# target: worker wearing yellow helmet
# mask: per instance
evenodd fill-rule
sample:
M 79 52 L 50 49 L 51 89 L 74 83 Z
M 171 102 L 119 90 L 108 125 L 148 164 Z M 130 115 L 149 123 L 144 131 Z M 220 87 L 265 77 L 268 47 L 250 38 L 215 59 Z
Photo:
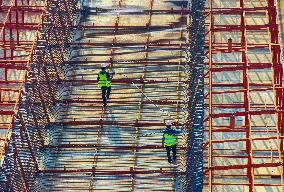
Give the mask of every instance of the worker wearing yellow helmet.
M 172 126 L 172 122 L 169 120 L 167 120 L 165 124 L 166 126 L 166 128 L 164 132 L 163 131 L 162 146 L 166 148 L 168 160 L 169 163 L 175 163 L 176 161 L 176 155 L 177 151 L 176 148 L 177 144 L 177 140 L 176 135 L 182 132 L 183 131 L 172 129 L 171 126 Z M 173 158 L 171 158 L 171 150 L 173 154 Z
M 103 106 L 106 107 L 107 103 L 108 98 L 109 99 L 111 91 L 111 79 L 113 78 L 113 74 L 110 74 L 110 73 L 106 71 L 107 65 L 104 63 L 102 63 L 101 66 L 101 71 L 99 73 L 97 78 L 98 82 L 98 87 L 100 87 L 102 91 L 102 94 Z

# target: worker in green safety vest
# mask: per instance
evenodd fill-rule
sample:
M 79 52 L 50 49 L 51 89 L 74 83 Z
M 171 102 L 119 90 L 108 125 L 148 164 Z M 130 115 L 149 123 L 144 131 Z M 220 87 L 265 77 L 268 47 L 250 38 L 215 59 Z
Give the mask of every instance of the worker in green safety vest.
M 177 149 L 176 151 L 177 140 L 176 135 L 182 132 L 183 131 L 177 130 L 175 130 L 171 128 L 172 123 L 170 120 L 166 121 L 166 128 L 164 132 L 163 131 L 162 146 L 166 148 L 168 160 L 169 163 L 175 163 L 176 161 L 176 157 Z M 171 158 L 171 150 L 173 154 L 173 158 Z
M 103 106 L 106 107 L 107 103 L 108 98 L 109 99 L 111 91 L 111 80 L 113 77 L 114 73 L 110 74 L 110 73 L 106 71 L 107 65 L 104 63 L 102 63 L 101 66 L 101 70 L 98 75 L 97 79 L 98 81 L 98 87 L 100 87 L 102 91 L 102 94 Z

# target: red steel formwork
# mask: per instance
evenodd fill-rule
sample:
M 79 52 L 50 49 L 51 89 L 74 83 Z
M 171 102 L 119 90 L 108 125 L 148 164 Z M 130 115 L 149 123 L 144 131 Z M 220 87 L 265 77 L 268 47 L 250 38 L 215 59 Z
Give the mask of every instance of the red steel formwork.
M 1 116 L 0 125 L 1 145 L 0 143 L 1 173 L 1 180 L 0 185 L 1 191 L 7 191 L 6 183 L 10 185 L 9 190 L 15 191 L 24 190 L 28 190 L 28 184 L 27 179 L 30 175 L 25 176 L 24 173 L 26 167 L 32 171 L 37 169 L 36 164 L 31 163 L 28 167 L 23 160 L 18 158 L 21 152 L 14 144 L 13 153 L 8 149 L 12 139 L 15 135 L 14 128 L 16 122 L 18 110 L 24 94 L 23 90 L 27 77 L 27 70 L 32 58 L 32 53 L 35 46 L 38 29 L 40 28 L 44 12 L 45 2 L 32 1 L 26 0 L 16 0 L 14 1 L 0 1 L 1 18 L 0 41 L 1 45 L 0 52 L 1 57 L 0 60 L 0 112 Z M 5 175 L 4 167 L 8 164 L 12 165 L 10 167 L 17 167 L 18 170 L 14 169 L 14 174 Z M 32 155 L 30 161 L 35 162 L 35 156 L 33 155 L 31 143 L 28 143 L 27 148 Z M 7 162 L 7 155 L 14 159 L 14 161 Z M 20 134 L 25 138 L 27 135 L 24 130 Z M 22 147 L 26 144 L 22 143 Z
M 282 85 L 283 69 L 280 59 L 281 53 L 277 20 L 276 4 L 275 0 L 263 0 L 259 1 L 247 0 L 233 0 L 227 1 L 207 0 L 206 27 L 206 39 L 208 48 L 205 54 L 207 70 L 205 71 L 206 91 L 205 98 L 206 102 L 205 131 L 205 185 L 208 191 L 283 191 L 283 130 L 284 126 L 283 115 L 283 89 Z
M 0 63 L 0 106 L 1 120 L 0 124 L 1 134 L 0 141 L 1 139 L 1 148 L 0 157 L 3 162 L 3 155 L 6 149 L 7 143 L 11 135 L 9 132 L 13 125 L 15 120 L 15 115 L 18 109 L 19 100 L 22 94 L 22 90 L 27 77 L 26 74 L 27 69 L 31 60 L 32 51 L 34 48 L 36 42 L 37 30 L 40 28 L 44 10 L 45 2 L 40 2 L 32 0 L 12 0 L 10 1 L 0 1 L 1 22 L 0 27 L 0 41 L 1 45 L 0 56 L 1 54 Z
M 54 102 L 60 96 L 57 92 L 60 87 L 59 81 L 63 72 L 56 68 L 61 65 L 66 57 L 66 52 L 68 49 L 64 43 L 68 43 L 72 40 L 72 36 L 69 31 L 65 30 L 76 22 L 76 15 L 79 9 L 78 1 L 16 1 L 11 2 L 7 1 L 1 1 L 1 9 L 3 13 L 4 22 L 1 27 L 1 41 L 2 45 L 1 56 L 2 77 L 1 82 L 1 136 L 2 134 L 1 154 L 0 191 L 30 191 L 33 184 L 33 179 L 36 175 L 40 167 L 38 159 L 40 149 L 48 139 L 46 132 L 46 126 L 55 118 L 57 107 Z

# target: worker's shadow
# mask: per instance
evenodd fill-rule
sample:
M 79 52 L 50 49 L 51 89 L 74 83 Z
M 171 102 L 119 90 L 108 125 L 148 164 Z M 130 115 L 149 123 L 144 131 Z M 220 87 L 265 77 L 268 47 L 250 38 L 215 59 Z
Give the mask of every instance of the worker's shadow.
M 181 179 L 178 173 L 179 173 L 179 171 L 178 166 L 174 166 L 172 170 L 173 172 L 173 183 L 172 183 L 174 191 L 178 192 L 181 191 L 182 191 L 181 188 Z
M 112 124 L 108 126 L 105 130 L 105 135 L 108 137 L 110 144 L 114 144 L 116 146 L 122 145 L 121 132 L 119 127 L 116 123 L 116 119 L 112 111 L 111 107 L 108 107 L 105 113 L 105 117 L 104 115 L 106 121 L 110 121 L 113 122 Z

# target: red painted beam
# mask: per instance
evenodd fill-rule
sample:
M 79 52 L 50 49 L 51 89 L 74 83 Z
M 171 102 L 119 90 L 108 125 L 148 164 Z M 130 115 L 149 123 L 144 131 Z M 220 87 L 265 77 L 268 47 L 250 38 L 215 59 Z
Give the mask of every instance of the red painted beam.
M 108 121 L 104 120 L 102 121 L 98 120 L 86 121 L 80 121 L 75 119 L 74 118 L 72 122 L 72 120 L 68 121 L 63 121 L 65 122 L 59 121 L 55 122 L 55 124 L 66 125 L 102 125 L 100 124 L 107 125 L 118 125 L 122 126 L 139 127 L 145 127 L 158 126 L 163 127 L 166 125 L 162 122 L 146 122 L 142 121 L 138 122 L 139 123 L 128 121 L 130 122 L 124 121 L 125 122 L 113 121 Z M 181 125 L 180 123 L 179 125 Z
M 160 80 L 161 81 L 156 80 L 152 80 L 134 79 L 126 79 L 120 78 L 122 79 L 114 79 L 113 78 L 112 83 L 121 84 L 132 84 L 132 82 L 136 84 L 151 84 L 168 83 L 177 83 L 177 81 L 173 81 L 165 80 L 164 81 Z M 73 83 L 88 84 L 97 84 L 98 81 L 96 80 L 62 80 L 61 82 Z M 181 81 L 178 83 L 187 83 L 182 81 Z
M 252 111 L 253 110 L 246 112 L 241 112 L 229 113 L 225 113 L 211 114 L 212 119 L 213 118 L 226 117 L 231 117 L 232 115 L 239 116 L 254 115 L 270 114 L 280 113 L 282 111 L 268 110 L 260 110 Z
M 162 43 L 158 42 L 140 43 L 134 43 L 130 42 L 126 43 L 122 43 L 112 42 L 108 43 L 102 42 L 102 43 L 84 42 L 79 43 L 75 42 L 71 42 L 73 43 L 69 43 L 69 45 L 74 46 L 93 46 L 97 47 L 99 46 L 110 47 L 108 46 L 114 47 L 131 46 L 138 46 L 138 45 L 142 46 L 146 46 L 151 47 L 151 46 L 168 47 L 179 47 L 177 48 L 183 47 L 187 47 L 190 45 L 186 43 L 180 43 L 182 44 L 176 43 Z
M 10 6 L 12 7 L 8 6 L 0 6 L 0 11 L 8 11 L 11 7 L 11 11 L 17 12 L 21 12 L 25 11 L 23 12 L 35 13 L 39 13 L 39 14 L 43 12 L 44 11 L 44 7 L 40 6 Z
M 222 31 L 241 31 L 243 27 L 244 28 L 247 30 L 265 31 L 267 31 L 267 30 L 269 26 L 269 24 L 265 24 L 267 25 L 244 25 L 246 26 L 238 25 L 214 25 L 213 29 L 211 30 L 215 32 Z
M 17 60 L 3 59 L 4 58 L 0 59 L 0 63 L 27 63 L 28 60 Z
M 14 115 L 15 114 L 14 111 L 10 111 L 0 110 L 0 115 Z
M 224 170 L 241 169 L 245 169 L 249 167 L 250 165 L 253 168 L 270 167 L 276 167 L 281 166 L 283 165 L 279 162 L 274 162 L 276 163 L 268 163 L 252 164 L 251 165 L 245 164 L 234 165 L 224 166 L 214 166 L 209 169 L 211 169 L 215 171 L 218 170 Z
M 240 139 L 234 139 L 218 140 L 212 140 L 212 143 L 225 143 L 242 142 L 250 140 L 250 138 L 242 138 Z M 280 139 L 284 139 L 284 135 L 282 138 L 282 136 L 276 137 L 278 136 L 274 136 L 272 137 L 265 137 L 251 138 L 251 140 L 255 141 L 259 140 L 257 141 L 273 140 L 277 140 L 278 138 Z M 249 130 L 244 131 L 246 132 Z
M 215 87 L 244 87 L 244 83 L 212 83 L 212 86 Z M 258 83 L 250 83 L 250 87 L 256 86 L 257 87 L 274 87 L 272 86 L 274 85 L 270 84 L 265 83 L 267 84 L 262 83 L 264 84 Z
M 95 100 L 85 99 L 80 97 L 76 100 L 77 99 L 72 99 L 56 100 L 57 103 L 74 104 L 78 104 L 87 103 L 89 104 L 100 103 L 103 101 L 101 100 Z M 184 101 L 168 100 L 152 100 L 153 102 L 146 100 L 141 102 L 144 104 L 149 104 L 154 103 L 164 105 L 170 105 L 180 103 L 184 103 Z M 111 99 L 111 100 L 107 102 L 110 103 L 123 104 L 127 104 L 131 103 L 136 105 L 140 103 L 139 101 L 127 101 Z
M 182 62 L 166 61 L 155 61 L 147 60 L 149 61 L 140 60 L 122 61 L 93 61 L 88 59 L 84 59 L 86 60 L 66 61 L 63 63 L 70 64 L 76 64 L 81 63 L 79 64 L 95 63 L 99 63 L 97 64 L 104 63 L 109 63 L 125 65 L 129 64 L 129 65 L 133 64 L 137 65 L 138 64 L 145 65 L 143 64 L 148 64 L 150 66 L 154 64 L 157 65 L 179 65 L 179 64 L 183 66 L 187 63 L 186 62 Z
M 235 66 L 227 67 L 223 67 L 221 66 L 217 68 L 218 67 L 211 68 L 212 72 L 218 72 L 231 71 L 235 71 L 242 70 L 246 69 L 246 68 L 250 70 L 257 69 L 270 69 L 272 66 L 272 64 L 259 64 L 257 65 L 241 66 Z
M 1 64 L 0 62 L 0 68 L 12 69 L 23 70 L 27 70 L 28 69 L 25 64 L 15 64 L 17 65 L 13 64 Z
M 53 148 L 58 149 L 56 148 L 65 149 L 75 149 L 92 148 L 108 149 L 121 150 L 139 150 L 156 149 L 163 149 L 165 148 L 160 145 L 155 145 L 137 146 L 132 146 L 134 145 L 128 146 L 117 146 L 119 145 L 112 146 L 97 144 L 63 144 L 59 145 L 46 145 L 42 148 Z M 177 149 L 181 149 L 184 150 L 187 148 L 185 147 L 177 147 Z
M 189 10 L 185 9 L 142 9 L 138 11 L 129 11 L 129 13 L 133 14 L 137 14 L 137 15 L 153 13 L 168 14 L 189 14 L 190 12 Z M 123 11 L 124 15 L 125 14 L 128 12 L 124 13 L 128 10 L 120 9 L 108 9 L 98 8 L 98 7 L 94 10 L 98 13 L 116 12 Z
M 47 174 L 47 173 L 51 174 L 70 173 L 93 173 L 96 175 L 131 175 L 133 174 L 138 175 L 136 174 L 145 175 L 150 175 L 157 174 L 161 176 L 166 175 L 170 176 L 175 175 L 183 175 L 186 173 L 182 171 L 181 172 L 165 171 L 161 170 L 163 169 L 151 170 L 138 170 L 137 168 L 134 170 L 127 170 L 123 171 L 113 170 L 102 170 L 95 168 L 97 169 L 60 169 L 62 170 L 57 169 L 45 170 L 41 170 L 38 172 Z
M 19 24 L 15 23 L 6 23 L 4 24 L 0 23 L 0 27 L 5 27 L 7 29 L 12 29 L 10 28 L 14 29 L 29 30 L 37 30 L 38 28 L 38 24 L 36 23 L 17 23 Z

